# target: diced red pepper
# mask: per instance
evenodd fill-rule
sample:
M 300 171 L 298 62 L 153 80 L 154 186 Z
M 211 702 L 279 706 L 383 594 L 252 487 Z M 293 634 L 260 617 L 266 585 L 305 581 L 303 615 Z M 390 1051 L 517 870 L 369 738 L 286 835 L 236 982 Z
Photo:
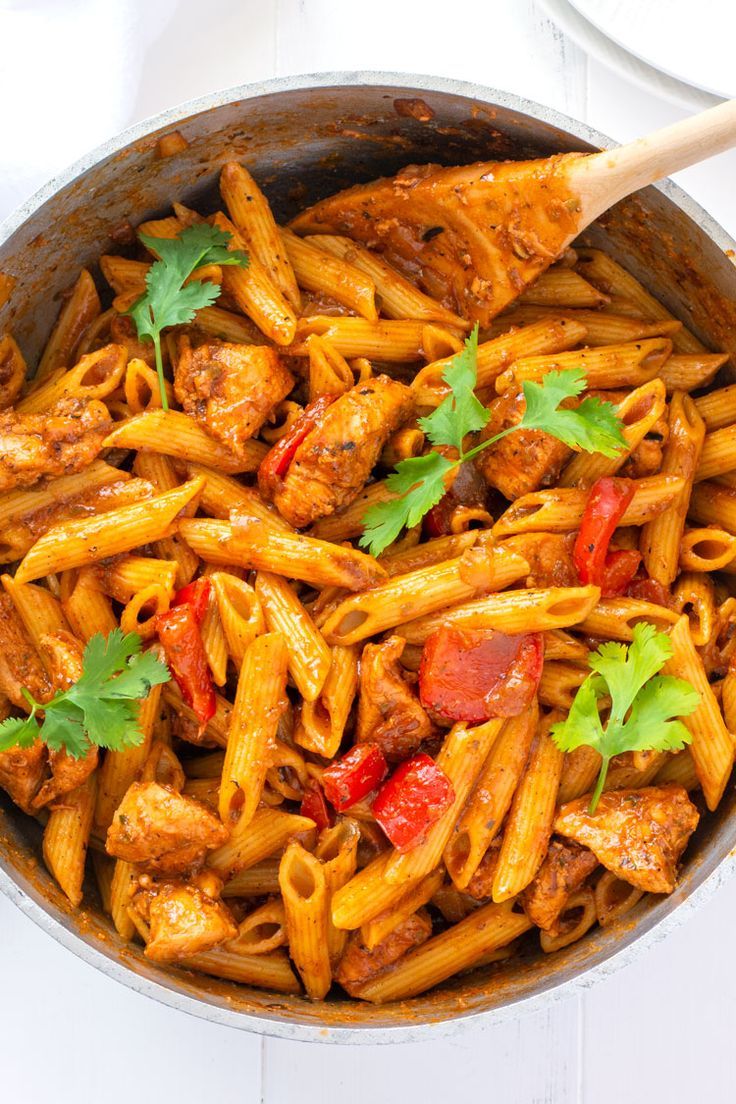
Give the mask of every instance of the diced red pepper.
M 336 395 L 322 395 L 306 407 L 302 413 L 292 424 L 285 434 L 280 438 L 263 459 L 258 472 L 258 481 L 260 489 L 265 496 L 271 498 L 284 478 L 298 448 L 319 421 L 326 410 L 337 397 Z
M 334 817 L 327 805 L 323 789 L 315 779 L 310 779 L 305 785 L 300 810 L 301 815 L 313 820 L 319 832 L 329 827 L 334 823 Z
M 446 625 L 434 631 L 425 643 L 419 673 L 420 700 L 426 710 L 440 721 L 480 723 L 492 717 L 517 716 L 529 708 L 534 698 L 542 672 L 544 651 L 542 633 L 509 635 L 490 629 L 465 630 Z
M 488 485 L 473 463 L 469 462 L 460 465 L 456 470 L 455 478 L 440 502 L 427 513 L 423 522 L 425 534 L 429 537 L 438 537 L 450 534 L 452 517 L 456 509 L 461 506 L 474 507 L 484 509 L 487 503 Z
M 430 829 L 453 803 L 455 795 L 451 781 L 430 756 L 420 753 L 400 765 L 381 789 L 373 803 L 372 810 L 376 820 L 394 847 L 400 852 L 406 852 L 422 842 Z
M 628 585 L 625 592 L 627 596 L 660 605 L 666 608 L 672 608 L 672 596 L 670 591 L 658 581 L 653 579 L 641 569 Z
M 168 667 L 180 688 L 184 700 L 193 710 L 201 726 L 205 726 L 215 713 L 216 701 L 214 688 L 196 617 L 191 604 L 182 604 L 174 607 L 156 617 L 156 627 Z
M 382 751 L 377 745 L 365 742 L 356 745 L 340 759 L 332 763 L 322 774 L 322 784 L 326 798 L 338 811 L 342 811 L 371 793 L 386 776 L 388 772 L 388 766 Z
M 582 585 L 603 586 L 605 568 L 610 540 L 633 497 L 635 492 L 634 484 L 629 480 L 604 477 L 595 482 L 591 487 L 573 552 L 573 561 Z
M 209 598 L 211 591 L 211 580 L 206 577 L 200 577 L 179 589 L 173 597 L 172 606 L 189 605 L 191 608 L 198 626 L 202 624 L 207 610 Z
M 641 553 L 636 550 L 616 550 L 607 554 L 604 566 L 601 592 L 603 597 L 613 597 L 625 594 L 629 585 L 635 576 L 641 561 Z

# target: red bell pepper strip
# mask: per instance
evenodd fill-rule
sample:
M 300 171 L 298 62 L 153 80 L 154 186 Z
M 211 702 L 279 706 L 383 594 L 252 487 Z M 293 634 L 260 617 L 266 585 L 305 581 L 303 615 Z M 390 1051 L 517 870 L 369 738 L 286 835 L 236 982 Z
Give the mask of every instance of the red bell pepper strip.
M 573 552 L 573 561 L 582 585 L 603 586 L 606 559 L 611 538 L 635 493 L 635 487 L 631 481 L 609 477 L 603 477 L 595 482 L 591 487 Z
M 322 773 L 322 784 L 327 799 L 339 812 L 350 807 L 374 790 L 388 773 L 388 766 L 382 751 L 377 745 L 365 742 L 356 745 L 340 759 L 330 764 Z
M 309 779 L 304 788 L 300 811 L 301 815 L 313 820 L 319 832 L 331 826 L 334 822 L 334 816 L 328 808 L 322 788 L 315 779 Z
M 180 689 L 185 702 L 192 708 L 202 729 L 213 716 L 216 708 L 215 692 L 196 617 L 192 605 L 183 604 L 173 607 L 156 617 L 156 627 L 160 641 L 164 649 L 166 662 Z
M 601 589 L 602 597 L 613 597 L 625 594 L 638 569 L 641 559 L 641 553 L 635 550 L 622 549 L 608 553 L 605 561 Z
M 206 577 L 200 577 L 179 589 L 173 597 L 172 606 L 189 605 L 191 608 L 198 626 L 202 624 L 207 610 L 209 598 L 211 591 L 211 580 Z
M 480 723 L 492 717 L 517 716 L 529 708 L 534 698 L 542 672 L 543 662 L 543 639 L 540 633 L 509 635 L 490 629 L 464 630 L 446 624 L 433 632 L 425 643 L 420 666 L 419 685 L 421 705 L 438 721 Z
M 420 753 L 400 765 L 379 792 L 372 805 L 372 810 L 376 820 L 394 847 L 400 852 L 406 852 L 422 842 L 430 829 L 453 803 L 455 795 L 451 781 L 447 776 L 428 755 Z
M 338 396 L 334 395 L 322 395 L 306 407 L 302 413 L 265 456 L 259 468 L 258 475 L 259 487 L 264 496 L 271 498 L 284 478 L 298 448 L 312 430 L 316 427 L 325 411 Z
M 488 494 L 488 485 L 473 463 L 468 461 L 457 468 L 455 478 L 442 498 L 425 516 L 423 524 L 425 534 L 431 538 L 450 534 L 453 515 L 458 507 L 465 506 L 486 509 Z

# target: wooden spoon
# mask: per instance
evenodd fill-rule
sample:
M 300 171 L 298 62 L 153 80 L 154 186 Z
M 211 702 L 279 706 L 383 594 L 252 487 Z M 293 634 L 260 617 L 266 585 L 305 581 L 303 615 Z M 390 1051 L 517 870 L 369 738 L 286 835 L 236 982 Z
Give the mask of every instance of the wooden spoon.
M 731 100 L 621 147 L 595 154 L 569 153 L 527 162 L 485 162 L 463 167 L 409 166 L 395 177 L 348 189 L 313 206 L 295 219 L 292 228 L 302 234 L 339 233 L 366 244 L 446 306 L 484 326 L 535 280 L 592 221 L 620 199 L 666 176 L 736 145 L 736 100 Z

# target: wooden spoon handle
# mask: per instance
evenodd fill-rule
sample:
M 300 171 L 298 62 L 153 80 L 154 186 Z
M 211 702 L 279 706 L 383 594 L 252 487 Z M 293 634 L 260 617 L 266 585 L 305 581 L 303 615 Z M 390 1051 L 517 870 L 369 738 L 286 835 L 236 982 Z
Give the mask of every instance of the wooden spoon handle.
M 736 146 L 736 100 L 729 100 L 692 117 L 687 118 L 619 148 L 593 155 L 572 163 L 570 183 L 581 199 L 580 229 L 622 198 L 675 172 Z

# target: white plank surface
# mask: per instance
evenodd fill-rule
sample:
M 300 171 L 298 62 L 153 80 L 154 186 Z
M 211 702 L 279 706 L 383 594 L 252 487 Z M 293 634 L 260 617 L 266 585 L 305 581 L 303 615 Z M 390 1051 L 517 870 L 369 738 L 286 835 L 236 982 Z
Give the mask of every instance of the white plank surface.
M 401 1047 L 328 1048 L 265 1040 L 191 1019 L 131 993 L 80 963 L 0 898 L 0 1080 L 5 1097 L 27 1104 L 169 1100 L 320 1104 L 348 1099 L 354 1104 L 430 1104 L 471 1097 L 513 1104 L 599 1104 L 732 1099 L 730 1035 L 736 1012 L 736 957 L 731 952 L 736 883 L 731 884 L 693 920 L 631 967 L 583 996 L 500 1027 L 471 1028 L 451 1042 L 438 1039 Z M 0 113 L 0 217 L 62 166 L 126 124 L 211 89 L 282 74 L 358 68 L 434 73 L 477 81 L 525 95 L 587 121 L 620 142 L 680 116 L 681 110 L 643 94 L 586 57 L 560 35 L 531 0 L 465 0 L 461 8 L 439 0 L 271 0 L 42 0 L 0 0 L 0 40 L 5 48 L 0 75 Z M 732 232 L 736 233 L 732 196 L 736 154 L 681 173 L 682 184 Z M 715 1054 L 727 1056 L 720 1064 L 705 1061 Z

